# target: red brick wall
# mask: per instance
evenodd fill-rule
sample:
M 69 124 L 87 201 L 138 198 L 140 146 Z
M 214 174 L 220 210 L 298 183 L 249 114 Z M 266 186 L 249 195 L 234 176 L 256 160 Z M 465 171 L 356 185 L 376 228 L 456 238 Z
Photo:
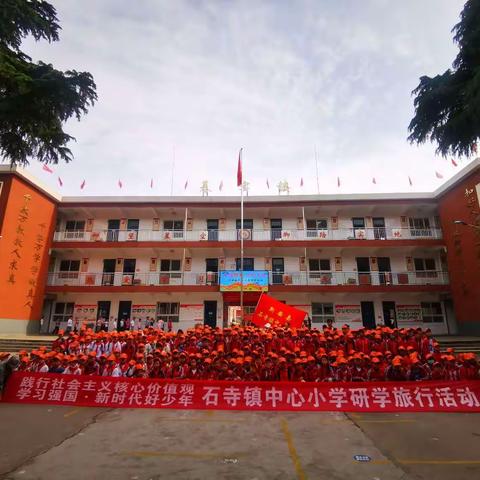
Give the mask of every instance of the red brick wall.
M 480 212 L 479 201 L 477 196 L 476 185 L 480 183 L 480 168 L 476 168 L 470 175 L 439 199 L 439 212 L 447 250 L 447 256 L 451 286 L 456 318 L 458 323 L 460 332 L 480 331 Z M 453 220 L 463 220 L 469 223 L 478 225 L 479 229 L 461 225 L 454 225 Z

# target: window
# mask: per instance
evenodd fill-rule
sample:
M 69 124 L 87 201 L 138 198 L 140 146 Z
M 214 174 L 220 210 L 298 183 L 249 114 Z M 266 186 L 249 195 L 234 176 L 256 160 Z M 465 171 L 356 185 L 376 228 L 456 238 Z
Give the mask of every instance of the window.
M 71 278 L 69 279 L 74 279 L 78 278 L 78 274 L 80 267 L 80 260 L 62 260 L 60 263 L 59 274 L 59 278 L 66 279 Z
M 164 230 L 174 231 L 173 232 L 173 238 L 183 238 L 184 232 L 184 222 L 181 220 L 166 220 L 163 222 L 163 226 Z
M 62 322 L 67 322 L 68 318 L 73 317 L 74 307 L 74 303 L 69 303 L 57 302 L 54 309 L 53 320 L 56 325 L 58 325 Z
M 312 323 L 325 323 L 330 319 L 334 322 L 334 312 L 333 303 L 312 303 Z
M 70 221 L 66 221 L 65 228 L 65 239 L 75 239 L 79 238 L 80 239 L 84 238 L 85 225 L 85 221 L 68 220 Z
M 328 227 L 328 223 L 327 219 L 309 219 L 311 220 L 306 220 L 307 231 L 308 230 L 318 230 L 327 229 Z
M 243 271 L 254 271 L 254 258 L 244 258 L 243 261 Z M 236 258 L 236 270 L 239 271 L 241 270 L 241 258 Z
M 244 219 L 243 222 L 243 228 L 252 230 L 253 228 L 253 219 Z M 236 230 L 241 229 L 241 219 L 236 219 Z
M 179 322 L 179 303 L 173 303 L 157 302 L 157 311 L 156 320 L 162 320 L 167 323 L 170 319 L 173 322 Z
M 437 276 L 436 268 L 435 259 L 429 258 L 414 258 L 414 264 L 417 278 L 432 278 Z
M 312 271 L 329 271 L 331 270 L 330 259 L 309 259 L 309 270 Z
M 440 302 L 421 302 L 422 314 L 422 318 L 424 323 L 443 323 L 444 319 L 442 310 Z
M 365 221 L 363 217 L 355 217 L 353 218 L 352 219 L 352 224 L 353 228 L 365 229 Z
M 160 271 L 165 272 L 173 271 L 177 272 L 181 270 L 181 261 L 176 259 L 172 260 L 168 259 L 162 259 L 160 263 Z
M 69 220 L 70 221 L 66 221 L 65 231 L 73 232 L 84 231 L 85 229 L 85 221 Z
M 182 274 L 181 271 L 181 261 L 176 259 L 162 259 L 160 262 L 160 284 L 177 284 L 181 283 Z
M 429 218 L 409 218 L 410 234 L 417 237 L 432 236 Z

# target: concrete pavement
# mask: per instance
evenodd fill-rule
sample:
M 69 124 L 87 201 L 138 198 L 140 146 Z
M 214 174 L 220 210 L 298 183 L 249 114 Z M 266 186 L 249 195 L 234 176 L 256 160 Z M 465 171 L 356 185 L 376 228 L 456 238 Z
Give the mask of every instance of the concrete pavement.
M 0 477 L 11 479 L 129 479 L 252 479 L 405 480 L 410 479 L 469 480 L 480 476 L 480 414 L 396 414 L 284 413 L 234 411 L 201 411 L 101 409 L 1 404 L 0 409 L 0 436 L 3 440 L 0 459 Z M 370 461 L 360 462 L 353 458 L 357 455 L 369 456 Z

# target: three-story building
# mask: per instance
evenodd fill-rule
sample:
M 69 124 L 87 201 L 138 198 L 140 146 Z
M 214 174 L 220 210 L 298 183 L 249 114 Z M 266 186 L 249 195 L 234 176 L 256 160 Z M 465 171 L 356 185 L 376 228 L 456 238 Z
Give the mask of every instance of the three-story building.
M 250 285 L 245 285 L 244 302 L 246 314 L 253 310 L 261 293 L 250 289 L 253 284 L 279 299 L 307 311 L 315 327 L 331 319 L 338 325 L 373 327 L 378 324 L 429 327 L 437 334 L 458 331 L 458 311 L 449 272 L 455 259 L 448 247 L 453 226 L 451 217 L 444 223 L 442 198 L 468 181 L 478 185 L 479 165 L 478 160 L 434 193 L 315 195 L 246 197 L 242 230 L 239 197 L 57 197 L 23 172 L 3 174 L 7 192 L 4 202 L 12 207 L 10 220 L 0 217 L 0 224 L 6 233 L 0 241 L 6 289 L 17 285 L 6 282 L 13 271 L 6 268 L 15 258 L 9 252 L 15 245 L 18 211 L 26 194 L 14 196 L 13 187 L 19 183 L 53 205 L 53 212 L 43 229 L 45 249 L 34 287 L 41 300 L 31 307 L 30 315 L 43 316 L 47 330 L 64 327 L 69 316 L 80 324 L 95 324 L 98 318 L 108 319 L 111 325 L 119 326 L 121 321 L 134 318 L 143 325 L 160 319 L 172 322 L 175 329 L 184 329 L 200 323 L 224 327 L 240 319 L 240 287 L 227 283 L 240 269 L 240 237 L 244 239 L 244 277 Z M 36 244 L 24 255 L 33 262 Z M 31 271 L 26 285 L 34 283 Z M 468 229 L 461 235 L 474 235 Z M 478 321 L 478 311 L 471 316 Z

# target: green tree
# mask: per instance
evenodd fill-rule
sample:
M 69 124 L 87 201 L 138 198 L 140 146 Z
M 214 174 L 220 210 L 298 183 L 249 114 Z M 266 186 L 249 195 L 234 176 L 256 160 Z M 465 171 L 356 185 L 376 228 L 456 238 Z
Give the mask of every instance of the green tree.
M 20 50 L 22 39 L 31 34 L 37 40 L 58 41 L 60 28 L 55 8 L 44 0 L 0 0 L 0 158 L 12 165 L 28 165 L 30 159 L 36 159 L 44 163 L 57 163 L 61 160 L 68 162 L 73 158 L 70 150 L 67 146 L 68 142 L 75 139 L 63 131 L 63 124 L 73 116 L 79 119 L 97 99 L 95 84 L 91 73 L 72 70 L 63 72 L 55 69 L 52 65 L 41 62 L 34 63 L 31 58 Z
M 450 69 L 441 74 L 434 77 L 422 76 L 416 89 L 412 92 L 414 96 L 415 115 L 409 126 L 409 142 L 420 144 L 428 140 L 437 145 L 437 153 L 446 156 L 450 154 L 461 156 L 469 156 L 476 153 L 476 142 L 480 136 L 480 0 L 468 0 L 465 4 L 460 16 L 460 22 L 452 28 L 454 42 L 459 46 L 459 52 Z

